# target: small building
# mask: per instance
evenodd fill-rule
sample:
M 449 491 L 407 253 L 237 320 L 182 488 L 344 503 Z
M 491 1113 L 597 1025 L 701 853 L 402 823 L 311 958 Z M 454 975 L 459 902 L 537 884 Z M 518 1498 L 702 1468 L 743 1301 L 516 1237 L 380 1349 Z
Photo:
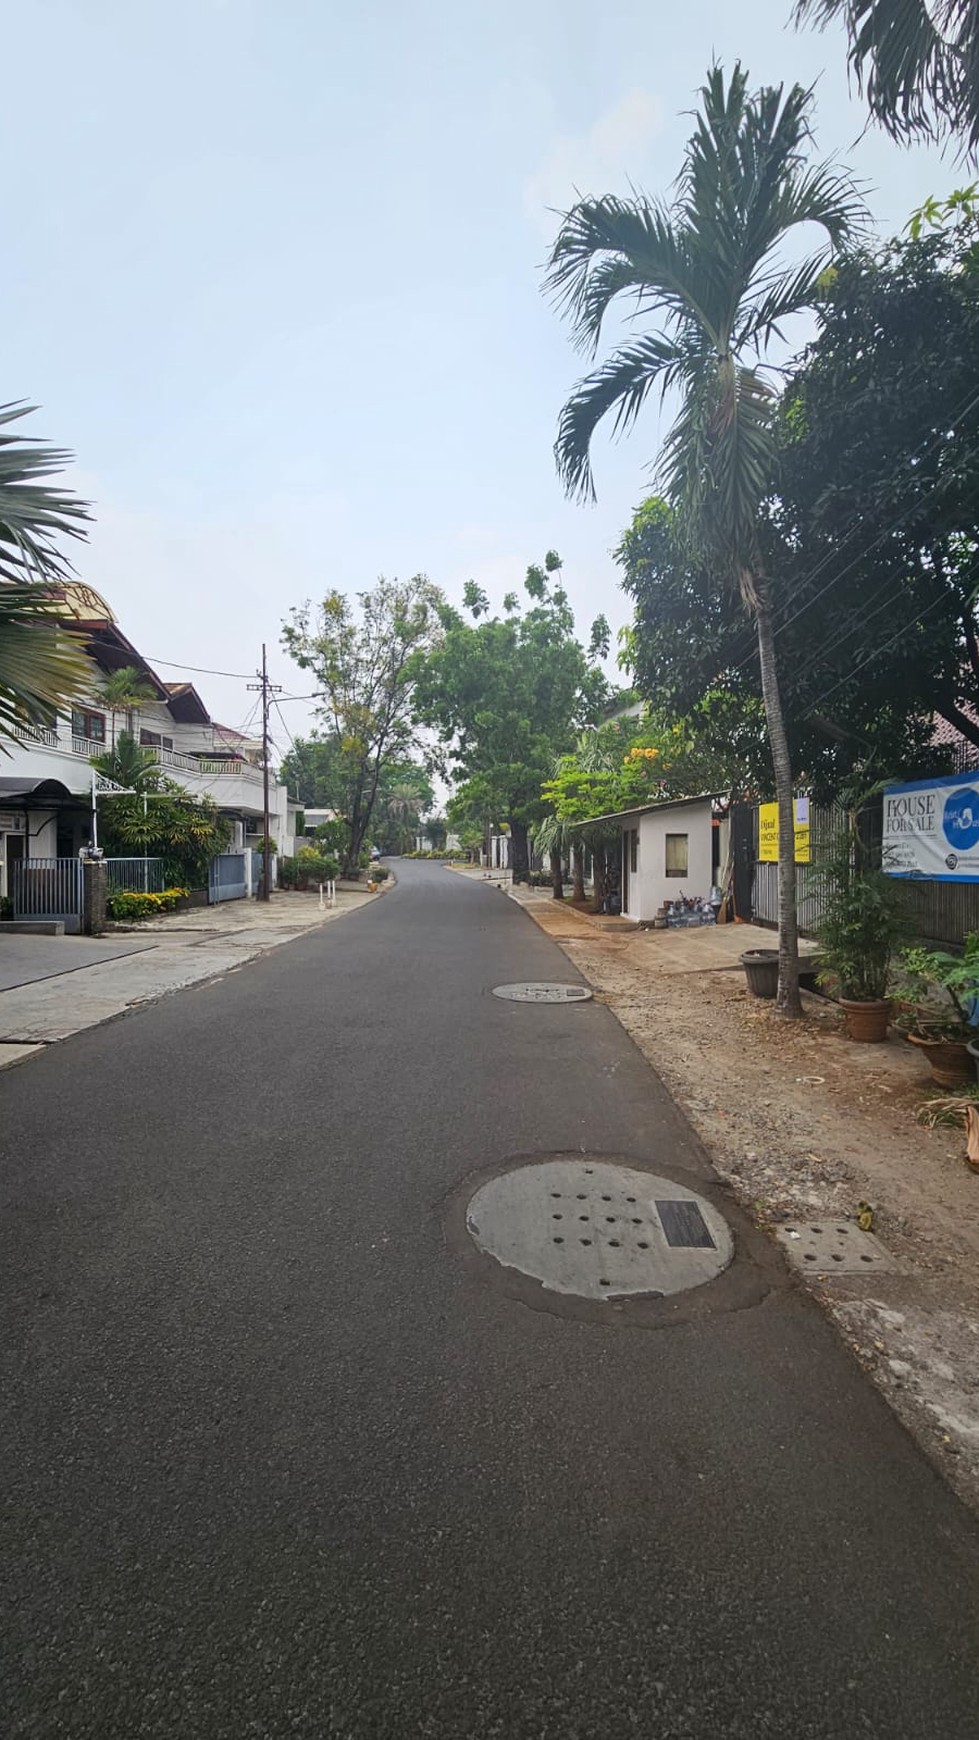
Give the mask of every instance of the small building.
M 618 825 L 621 835 L 621 914 L 639 923 L 652 923 L 662 905 L 682 895 L 707 897 L 716 878 L 717 860 L 715 809 L 721 794 L 705 794 L 693 797 L 668 800 L 589 819 L 587 827 L 599 824 Z

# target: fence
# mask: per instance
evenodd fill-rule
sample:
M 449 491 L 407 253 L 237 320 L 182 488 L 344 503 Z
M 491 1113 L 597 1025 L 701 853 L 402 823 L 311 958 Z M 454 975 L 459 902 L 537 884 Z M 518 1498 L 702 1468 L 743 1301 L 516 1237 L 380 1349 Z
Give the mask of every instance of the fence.
M 912 927 L 923 940 L 959 947 L 967 933 L 979 929 L 979 883 L 943 883 L 924 878 L 903 880 L 900 885 L 906 895 Z M 841 805 L 810 806 L 812 864 L 796 866 L 799 927 L 802 935 L 814 935 L 822 910 L 818 866 L 833 839 L 847 824 L 847 812 Z M 777 863 L 758 861 L 758 805 L 741 805 L 741 829 L 746 858 L 750 852 L 751 906 L 755 922 L 775 926 L 778 920 Z M 872 860 L 879 863 L 882 837 L 882 800 L 878 794 L 860 813 L 860 827 Z
M 165 887 L 163 861 L 159 857 L 134 858 L 106 858 L 109 892 L 162 893 Z
M 78 932 L 81 927 L 83 891 L 83 867 L 79 857 L 42 859 L 31 858 L 14 862 L 12 866 L 11 897 L 15 919 L 63 919 L 67 932 Z

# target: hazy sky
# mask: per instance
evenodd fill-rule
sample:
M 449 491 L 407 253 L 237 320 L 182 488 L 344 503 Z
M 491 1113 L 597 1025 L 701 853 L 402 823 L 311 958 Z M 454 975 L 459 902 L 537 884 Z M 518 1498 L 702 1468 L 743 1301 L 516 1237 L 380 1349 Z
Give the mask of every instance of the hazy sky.
M 789 30 L 790 0 L 684 0 L 358 0 L 34 0 L 4 16 L 8 161 L 2 306 L 7 358 L 2 397 L 40 404 L 33 428 L 77 452 L 77 483 L 95 501 L 97 522 L 80 570 L 113 604 L 125 633 L 173 679 L 163 660 L 249 673 L 266 638 L 277 678 L 294 694 L 310 686 L 277 646 L 288 607 L 331 586 L 357 592 L 378 576 L 425 571 L 454 598 L 472 575 L 498 599 L 549 546 L 559 549 L 582 634 L 600 609 L 618 626 L 627 615 L 608 552 L 645 489 L 659 434 L 654 410 L 626 442 L 597 449 L 598 507 L 585 510 L 564 501 L 551 456 L 557 411 L 581 364 L 540 291 L 541 266 L 559 209 L 581 192 L 666 191 L 678 168 L 695 91 L 711 59 L 743 59 L 755 81 L 818 81 L 817 145 L 845 157 L 865 180 L 883 233 L 899 228 L 914 205 L 968 179 L 935 153 L 902 151 L 864 126 L 863 106 L 848 97 L 842 37 Z M 213 712 L 239 726 L 253 701 L 240 681 L 195 677 Z M 294 732 L 305 724 L 304 706 L 284 708 Z

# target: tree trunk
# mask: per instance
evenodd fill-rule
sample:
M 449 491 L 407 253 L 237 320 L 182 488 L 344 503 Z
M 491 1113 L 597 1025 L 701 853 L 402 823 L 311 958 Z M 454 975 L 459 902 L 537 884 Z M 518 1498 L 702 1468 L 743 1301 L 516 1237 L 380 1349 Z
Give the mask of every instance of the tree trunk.
M 779 923 L 779 976 L 776 1011 L 783 1016 L 797 1018 L 803 1014 L 799 989 L 799 970 L 794 827 L 794 797 L 791 765 L 776 667 L 773 626 L 767 591 L 760 577 L 755 579 L 757 601 L 755 609 L 761 680 L 779 811 L 778 903 Z
M 560 847 L 555 846 L 550 849 L 550 868 L 553 898 L 560 901 L 564 898 L 564 882 L 562 853 Z
M 575 843 L 572 848 L 572 864 L 573 902 L 583 904 L 585 899 L 584 876 L 584 847 L 579 843 Z
M 529 882 L 529 858 L 528 829 L 526 824 L 510 819 L 511 854 L 512 883 Z

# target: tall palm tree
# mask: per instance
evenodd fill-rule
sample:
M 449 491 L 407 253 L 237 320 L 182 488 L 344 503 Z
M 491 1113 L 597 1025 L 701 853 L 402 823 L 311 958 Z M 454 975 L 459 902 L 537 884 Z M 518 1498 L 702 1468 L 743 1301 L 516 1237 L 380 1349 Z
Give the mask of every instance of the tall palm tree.
M 680 408 L 661 452 L 662 487 L 675 506 L 682 538 L 724 585 L 736 585 L 756 624 L 761 676 L 780 817 L 778 1009 L 784 1014 L 800 1015 L 791 767 L 776 670 L 770 590 L 759 534 L 761 508 L 775 473 L 774 392 L 764 360 L 788 318 L 811 307 L 831 254 L 862 229 L 865 209 L 851 176 L 832 166 L 807 166 L 811 94 L 799 86 L 748 91 L 747 75 L 738 64 L 727 82 L 720 67 L 711 70 L 671 204 L 638 198 L 583 200 L 565 215 L 551 254 L 547 284 L 571 319 L 578 343 L 594 354 L 608 309 L 621 294 L 632 298 L 634 319 L 656 318 L 657 330 L 622 344 L 597 370 L 578 383 L 561 414 L 555 453 L 569 495 L 594 498 L 589 447 L 598 424 L 611 411 L 617 434 L 632 426 L 652 389 L 679 394 Z M 821 226 L 826 245 L 790 265 L 783 244 L 800 225 Z
M 67 492 L 41 481 L 70 462 L 71 456 L 6 431 L 8 426 L 29 413 L 32 406 L 0 405 L 0 749 L 5 753 L 3 737 L 34 724 L 51 723 L 60 709 L 85 692 L 90 676 L 82 642 L 68 630 L 52 595 L 52 584 L 67 578 L 72 568 L 56 542 L 62 536 L 84 538 L 89 507 Z
M 795 23 L 813 23 L 822 28 L 831 21 L 841 21 L 848 35 L 848 62 L 876 120 L 898 141 L 959 139 L 963 156 L 974 160 L 979 152 L 979 11 L 974 0 L 797 0 L 793 15 Z
M 126 731 L 133 736 L 135 715 L 141 707 L 156 698 L 153 688 L 141 675 L 137 667 L 128 664 L 106 675 L 96 694 L 99 701 L 110 711 L 112 724 L 111 740 L 114 747 L 116 739 L 116 718 L 119 711 L 126 714 Z

